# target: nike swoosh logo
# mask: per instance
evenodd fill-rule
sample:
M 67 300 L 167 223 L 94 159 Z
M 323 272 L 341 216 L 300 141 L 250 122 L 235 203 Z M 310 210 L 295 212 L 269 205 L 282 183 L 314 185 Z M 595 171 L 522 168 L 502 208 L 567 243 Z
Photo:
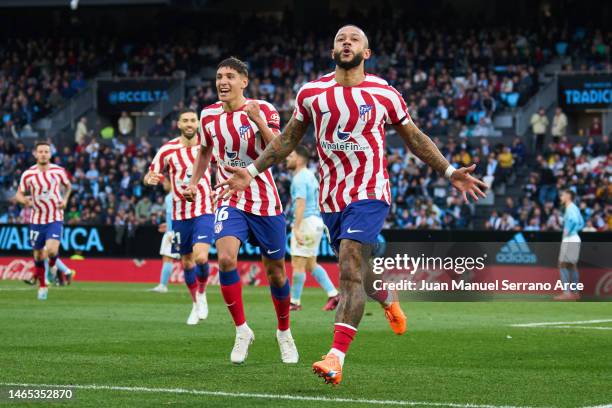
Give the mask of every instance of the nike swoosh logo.
M 267 250 L 267 254 L 273 254 L 281 250 L 279 249 L 281 248 L 277 249 L 273 251 Z
M 202 235 L 204 236 L 198 236 L 197 239 L 202 239 L 207 237 L 207 235 Z
M 52 237 L 58 237 L 60 236 L 56 234 L 52 234 Z
M 352 233 L 363 232 L 363 230 L 352 230 L 350 226 L 347 230 L 347 233 L 352 234 Z
M 327 111 L 326 111 L 322 112 L 324 111 L 320 112 L 320 114 L 321 116 L 327 114 L 331 113 L 330 112 L 329 110 Z

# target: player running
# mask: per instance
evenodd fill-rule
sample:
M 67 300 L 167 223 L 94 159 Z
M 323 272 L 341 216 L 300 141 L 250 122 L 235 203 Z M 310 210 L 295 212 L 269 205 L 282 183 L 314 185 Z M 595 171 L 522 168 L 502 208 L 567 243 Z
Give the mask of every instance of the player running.
M 237 259 L 241 243 L 248 241 L 260 248 L 278 321 L 276 335 L 283 363 L 297 363 L 299 357 L 290 329 L 290 285 L 285 272 L 286 225 L 278 192 L 271 171 L 267 170 L 247 184 L 244 193 L 224 196 L 217 201 L 218 206 L 215 217 L 215 240 L 218 253 L 219 277 L 222 294 L 236 326 L 235 343 L 230 356 L 232 363 L 243 363 L 247 357 L 249 346 L 254 340 L 254 334 L 247 324 L 244 311 L 240 279 L 237 269 Z M 268 143 L 279 133 L 280 117 L 275 108 L 265 101 L 245 99 L 244 90 L 248 84 L 248 70 L 243 62 L 235 58 L 227 58 L 217 66 L 216 87 L 220 101 L 203 109 L 200 118 L 200 132 L 202 136 L 202 145 L 191 184 L 191 192 L 195 190 L 194 185 L 208 165 L 212 153 L 219 166 L 217 174 L 219 180 L 226 180 L 230 175 L 222 166 L 234 166 L 245 167 L 257 159 Z
M 316 262 L 320 243 L 325 228 L 318 207 L 319 186 L 316 177 L 307 167 L 310 154 L 308 149 L 300 144 L 287 158 L 287 168 L 293 172 L 293 176 L 291 184 L 291 195 L 294 219 L 292 228 L 291 245 L 291 254 L 293 274 L 293 279 L 291 289 L 291 310 L 301 310 L 301 295 L 306 278 L 306 271 L 310 272 L 321 287 L 327 292 L 328 300 L 322 310 L 331 311 L 335 309 L 339 301 L 339 296 L 325 269 Z
M 190 109 L 184 109 L 179 112 L 178 125 L 180 136 L 171 140 L 162 146 L 157 153 L 144 179 L 145 185 L 155 186 L 164 178 L 162 174 L 167 168 L 172 187 L 173 197 L 172 224 L 174 250 L 180 254 L 184 275 L 185 282 L 191 295 L 193 303 L 192 310 L 187 320 L 187 325 L 194 325 L 208 316 L 208 308 L 205 290 L 209 274 L 208 255 L 213 235 L 213 215 L 211 194 L 210 175 L 209 171 L 199 178 L 195 188 L 196 202 L 190 202 L 186 200 L 184 195 L 193 173 L 193 164 L 199 148 L 198 125 L 197 113 Z
M 581 244 L 581 240 L 578 234 L 584 227 L 584 220 L 577 205 L 574 202 L 574 192 L 571 190 L 564 190 L 561 194 L 560 199 L 561 203 L 565 208 L 563 219 L 563 235 L 559 257 L 559 264 L 561 279 L 566 288 L 562 294 L 555 296 L 554 300 L 580 300 L 580 293 L 575 289 L 573 291 L 569 289 L 570 282 L 575 288 L 579 281 L 579 273 L 577 269 Z
M 17 202 L 27 207 L 33 206 L 30 222 L 30 238 L 35 266 L 35 273 L 38 279 L 39 287 L 37 296 L 39 300 L 46 300 L 48 296 L 48 289 L 46 281 L 45 264 L 47 260 L 52 274 L 57 275 L 57 269 L 56 265 L 63 225 L 64 211 L 69 199 L 71 191 L 71 184 L 65 169 L 50 162 L 51 154 L 50 143 L 43 141 L 35 143 L 34 156 L 37 163 L 23 173 L 19 185 L 15 198 Z
M 55 272 L 49 267 L 49 263 L 48 256 L 46 256 L 45 263 L 45 273 L 47 286 L 50 282 L 54 282 L 56 286 L 61 286 L 70 285 L 76 276 L 76 271 L 67 267 L 61 260 L 59 257 L 56 259 L 55 266 Z M 29 285 L 33 285 L 37 283 L 39 277 L 34 273 L 29 279 L 25 279 L 23 282 Z
M 165 222 L 161 224 L 158 229 L 163 234 L 159 252 L 162 257 L 162 269 L 160 275 L 160 283 L 150 291 L 161 293 L 168 293 L 168 284 L 174 265 L 174 260 L 181 258 L 178 253 L 173 251 L 174 247 L 172 244 L 173 238 L 172 224 L 173 202 L 173 195 L 171 191 L 171 181 L 167 178 L 163 178 L 163 185 L 164 191 L 168 193 L 164 198 L 165 216 Z
M 385 152 L 385 125 L 391 124 L 414 154 L 440 174 L 444 174 L 466 199 L 469 193 L 476 200 L 486 185 L 470 175 L 476 167 L 454 169 L 430 139 L 416 127 L 409 116 L 405 102 L 399 92 L 379 77 L 364 73 L 364 62 L 371 55 L 366 34 L 353 24 L 341 28 L 335 36 L 332 56 L 336 64 L 335 71 L 305 85 L 298 92 L 293 116 L 281 135 L 273 140 L 255 162 L 246 167 L 227 167 L 223 170 L 233 176 L 217 185 L 225 188 L 219 195 L 233 194 L 246 189 L 253 179 L 273 165 L 279 163 L 295 149 L 311 123 L 314 127 L 320 166 L 320 205 L 324 222 L 329 230 L 332 245 L 338 253 L 339 259 L 341 296 L 336 315 L 333 342 L 330 350 L 323 360 L 313 364 L 313 371 L 329 383 L 340 384 L 344 359 L 364 312 L 366 294 L 381 304 L 394 332 L 402 335 L 406 329 L 406 318 L 393 294 L 385 290 L 375 290 L 373 283 L 376 276 L 367 264 L 389 210 L 390 191 Z

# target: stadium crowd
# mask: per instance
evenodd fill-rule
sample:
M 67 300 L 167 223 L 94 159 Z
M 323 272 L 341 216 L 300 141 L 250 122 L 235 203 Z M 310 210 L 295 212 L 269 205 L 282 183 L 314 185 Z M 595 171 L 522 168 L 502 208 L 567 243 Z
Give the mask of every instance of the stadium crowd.
M 479 177 L 492 177 L 494 190 L 500 185 L 517 183 L 517 170 L 526 169 L 526 182 L 522 186 L 522 199 L 507 198 L 503 211 L 494 211 L 483 228 L 502 230 L 560 230 L 561 212 L 558 201 L 560 191 L 568 187 L 575 190 L 587 222 L 587 228 L 599 231 L 612 230 L 612 144 L 606 135 L 596 141 L 593 136 L 574 144 L 569 143 L 566 136 L 548 145 L 545 153 L 530 163 L 527 159 L 526 147 L 520 138 L 516 138 L 510 147 L 502 144 L 492 145 L 488 139 L 449 138 L 444 141 L 434 139 L 448 159 L 457 166 L 477 165 L 476 172 Z M 65 147 L 58 152 L 53 145 L 54 162 L 65 167 L 72 176 L 73 194 L 65 214 L 67 224 L 99 224 L 132 226 L 162 222 L 164 215 L 162 190 L 142 187 L 142 178 L 156 151 L 144 137 L 139 140 L 129 139 L 124 143 L 115 139 L 113 144 L 102 144 L 94 139 L 75 148 Z M 433 172 L 403 148 L 388 148 L 388 170 L 391 180 L 392 208 L 385 226 L 389 228 L 414 229 L 449 229 L 480 228 L 484 225 L 474 225 L 476 207 L 472 204 L 466 204 L 446 180 Z M 23 143 L 1 139 L 0 144 L 0 183 L 8 198 L 14 194 L 21 174 L 34 161 Z M 290 174 L 282 163 L 276 170 L 277 185 L 283 203 L 289 203 Z M 0 222 L 25 222 L 29 210 L 11 204 L 5 213 L 0 215 Z M 317 166 L 314 146 L 308 146 L 313 153 L 310 167 L 316 172 Z M 291 210 L 287 204 L 285 209 L 288 214 Z
M 582 198 L 581 208 L 594 228 L 601 230 L 612 225 L 612 212 L 609 205 L 609 142 L 605 139 L 570 145 L 565 138 L 547 147 L 535 163 L 527 163 L 524 143 L 518 137 L 511 146 L 494 145 L 485 137 L 493 134 L 492 116 L 501 107 L 516 107 L 528 99 L 538 89 L 538 69 L 555 57 L 563 57 L 566 70 L 610 69 L 610 32 L 576 29 L 573 33 L 556 28 L 542 28 L 537 31 L 500 29 L 475 29 L 465 30 L 404 28 L 399 18 L 380 26 L 368 26 L 371 43 L 376 44 L 373 57 L 366 64 L 368 71 L 384 77 L 404 95 L 412 118 L 428 135 L 446 137 L 435 140 L 449 160 L 458 165 L 477 164 L 477 175 L 494 177 L 493 188 L 516 180 L 516 168 L 531 166 L 522 203 L 509 202 L 501 218 L 495 212 L 485 227 L 499 229 L 557 229 L 558 208 L 554 206 L 561 186 L 573 185 Z M 216 40 L 120 42 L 102 38 L 93 45 L 84 40 L 50 39 L 24 40 L 10 39 L 0 46 L 0 110 L 3 118 L 0 130 L 0 182 L 6 199 L 14 192 L 21 173 L 33 163 L 30 152 L 19 139 L 21 130 L 52 111 L 86 86 L 86 80 L 105 70 L 116 76 L 154 76 L 171 75 L 180 70 L 193 75 L 205 66 L 213 66 L 222 55 L 245 56 L 252 74 L 248 90 L 249 97 L 269 100 L 279 109 L 285 124 L 293 109 L 296 92 L 302 84 L 332 69 L 327 34 L 298 36 L 281 23 L 262 18 L 252 18 L 242 22 L 255 36 L 247 47 L 231 34 Z M 166 120 L 159 120 L 147 135 L 120 136 L 105 141 L 82 125 L 74 146 L 62 146 L 52 159 L 69 170 L 73 178 L 74 192 L 66 212 L 66 223 L 133 225 L 158 221 L 162 215 L 162 192 L 145 189 L 140 181 L 156 150 L 150 141 L 176 134 L 177 113 L 184 105 L 198 110 L 217 100 L 213 81 L 202 81 Z M 474 205 L 463 203 L 447 183 L 402 149 L 389 148 L 388 167 L 392 182 L 393 207 L 386 226 L 392 228 L 474 228 Z M 288 203 L 289 175 L 282 164 L 278 169 L 278 185 L 283 202 Z M 0 220 L 21 222 L 28 211 L 11 204 Z M 316 167 L 313 147 L 312 168 Z

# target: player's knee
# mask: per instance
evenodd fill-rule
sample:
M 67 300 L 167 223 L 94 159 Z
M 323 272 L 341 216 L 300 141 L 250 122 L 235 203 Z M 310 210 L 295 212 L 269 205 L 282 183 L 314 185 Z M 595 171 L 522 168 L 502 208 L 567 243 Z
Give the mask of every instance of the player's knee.
M 340 249 L 339 263 L 340 273 L 340 279 L 345 281 L 360 282 L 362 281 L 361 267 L 362 259 L 359 243 L 346 240 L 342 242 Z
M 195 259 L 195 263 L 201 265 L 202 265 L 208 262 L 208 258 L 207 254 L 203 253 L 199 254 L 196 254 Z
M 272 262 L 267 265 L 266 269 L 266 273 L 269 280 L 271 284 L 275 286 L 279 286 L 283 285 L 286 279 L 286 276 L 282 259 L 281 262 Z
M 219 253 L 218 257 L 218 261 L 219 267 L 221 271 L 228 271 L 232 270 L 236 268 L 237 264 L 236 258 L 232 256 L 228 253 Z

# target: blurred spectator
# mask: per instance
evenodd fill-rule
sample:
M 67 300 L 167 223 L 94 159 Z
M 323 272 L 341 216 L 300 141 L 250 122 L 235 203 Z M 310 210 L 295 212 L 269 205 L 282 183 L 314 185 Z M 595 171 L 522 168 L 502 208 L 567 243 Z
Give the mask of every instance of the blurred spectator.
M 558 143 L 561 138 L 566 135 L 567 126 L 568 124 L 567 117 L 558 106 L 555 111 L 555 114 L 553 118 L 551 131 L 553 143 Z
M 589 136 L 602 136 L 602 129 L 599 117 L 595 116 L 592 121 L 592 123 L 589 129 Z
M 131 135 L 134 127 L 133 121 L 131 117 L 125 112 L 126 111 L 122 112 L 120 117 L 118 120 L 118 130 L 120 134 L 121 135 L 125 137 Z
M 537 113 L 534 113 L 531 118 L 530 122 L 532 126 L 532 131 L 534 135 L 535 143 L 535 149 L 536 153 L 541 153 L 542 149 L 545 139 L 546 132 L 549 124 L 549 121 L 545 114 L 544 108 L 540 107 Z
M 85 138 L 91 136 L 93 132 L 89 130 L 88 131 L 87 123 L 87 119 L 86 117 L 82 117 L 79 121 L 75 132 L 75 142 L 76 144 L 80 144 L 84 142 Z

